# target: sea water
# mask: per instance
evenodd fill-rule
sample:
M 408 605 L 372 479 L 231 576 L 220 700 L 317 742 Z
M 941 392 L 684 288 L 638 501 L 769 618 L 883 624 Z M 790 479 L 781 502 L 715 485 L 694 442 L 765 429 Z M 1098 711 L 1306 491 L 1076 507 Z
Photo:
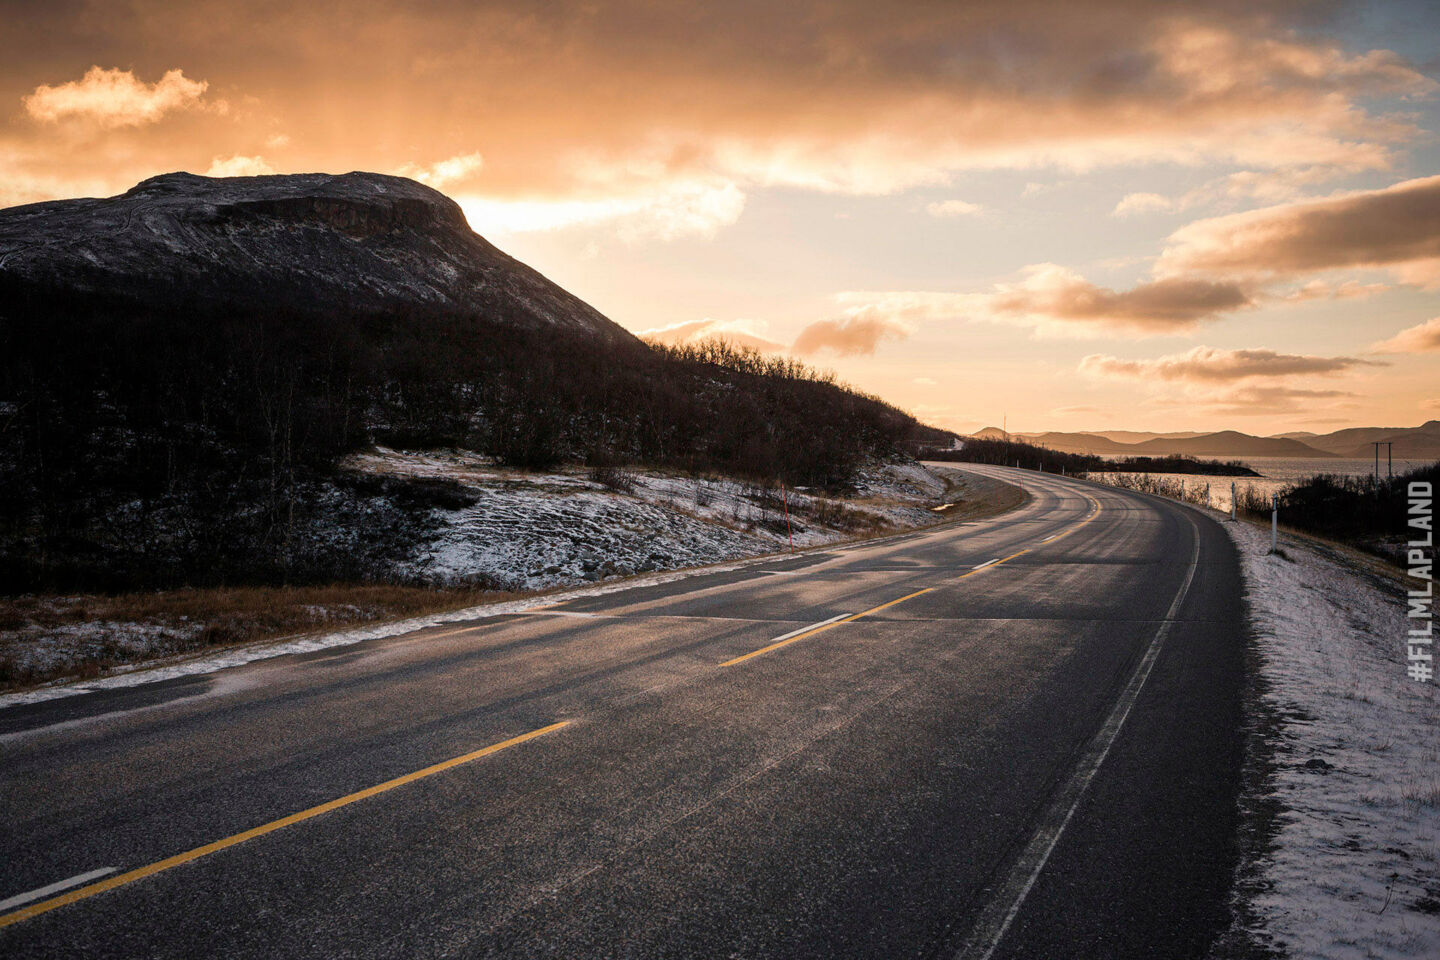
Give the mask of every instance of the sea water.
M 1261 477 L 1229 477 L 1183 474 L 1156 475 L 1184 483 L 1188 499 L 1198 503 L 1207 503 L 1213 508 L 1229 512 L 1231 504 L 1231 483 L 1234 482 L 1236 491 L 1243 498 L 1248 488 L 1264 497 L 1322 474 L 1356 477 L 1374 476 L 1375 459 L 1254 457 L 1244 458 L 1225 457 L 1220 459 L 1241 461 Z M 1433 461 L 1395 459 L 1389 468 L 1383 455 L 1379 462 L 1379 478 L 1386 478 L 1390 469 L 1395 476 L 1426 465 Z M 1090 478 L 1103 481 L 1136 474 L 1092 472 Z

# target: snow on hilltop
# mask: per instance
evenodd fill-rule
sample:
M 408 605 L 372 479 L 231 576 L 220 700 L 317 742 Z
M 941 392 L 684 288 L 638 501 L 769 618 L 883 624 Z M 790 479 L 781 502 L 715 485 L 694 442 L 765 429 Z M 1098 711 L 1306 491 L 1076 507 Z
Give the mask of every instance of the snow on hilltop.
M 401 177 L 359 172 L 340 175 L 316 174 L 221 178 L 172 173 L 145 180 L 124 194 L 112 198 L 51 201 L 0 210 L 0 279 L 154 302 L 157 297 L 263 302 L 289 309 L 390 309 L 401 307 L 479 313 L 521 326 L 565 328 L 615 342 L 633 342 L 635 338 L 584 302 L 491 245 L 471 230 L 457 204 L 436 190 Z

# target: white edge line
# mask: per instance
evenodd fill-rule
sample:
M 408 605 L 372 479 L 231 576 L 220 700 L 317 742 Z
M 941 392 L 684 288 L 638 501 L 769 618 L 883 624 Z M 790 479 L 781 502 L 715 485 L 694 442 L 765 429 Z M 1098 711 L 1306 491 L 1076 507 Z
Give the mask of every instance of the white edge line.
M 0 913 L 8 912 L 12 908 L 21 906 L 28 903 L 108 875 L 116 872 L 116 867 L 106 867 L 91 871 L 26 892 L 11 897 L 0 902 Z
M 993 898 L 982 911 L 965 946 L 956 955 L 956 960 L 989 960 L 1004 937 L 1084 797 L 1086 790 L 1106 758 L 1139 695 L 1193 581 L 1199 560 L 1200 531 L 1191 518 L 1182 512 L 1193 529 L 1194 547 L 1187 576 L 1139 664 L 1101 729 L 1091 741 L 1072 775 L 1041 815 L 1039 826 Z
M 985 568 L 998 562 L 1000 558 L 994 558 L 990 560 L 972 567 L 972 569 L 977 570 Z
M 847 613 L 842 613 L 828 619 L 801 627 L 781 636 L 772 639 L 767 643 L 772 644 L 780 642 L 802 634 L 820 627 L 828 625 L 854 615 Z

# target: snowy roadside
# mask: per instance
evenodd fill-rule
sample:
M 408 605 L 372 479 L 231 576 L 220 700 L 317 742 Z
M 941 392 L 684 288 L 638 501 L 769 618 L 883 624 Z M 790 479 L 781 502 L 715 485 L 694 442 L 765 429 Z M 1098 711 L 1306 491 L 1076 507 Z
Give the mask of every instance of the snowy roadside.
M 940 522 L 948 516 L 934 508 L 949 498 L 968 511 L 995 499 L 994 482 L 948 473 L 945 478 L 917 464 L 890 464 L 865 473 L 852 497 L 824 497 L 803 491 L 781 494 L 723 478 L 693 478 L 651 473 L 625 475 L 623 489 L 610 489 L 579 472 L 539 474 L 500 470 L 464 452 L 407 454 L 382 449 L 352 461 L 353 467 L 375 473 L 455 481 L 475 495 L 472 505 L 434 512 L 434 536 L 416 546 L 398 572 L 407 578 L 440 585 L 480 582 L 514 592 L 541 594 L 416 617 L 287 636 L 175 655 L 201 624 L 93 621 L 43 629 L 22 625 L 0 629 L 0 652 L 18 661 L 79 656 L 100 645 L 130 663 L 111 663 L 98 679 L 66 679 L 0 696 L 0 708 L 210 672 L 263 659 L 330 648 L 446 624 L 512 614 L 578 596 L 590 596 L 763 562 L 783 552 L 792 537 L 797 550 L 897 532 Z
M 150 661 L 118 666 L 107 676 L 81 682 L 61 681 L 18 692 L 0 694 L 0 708 L 30 704 L 103 690 L 123 688 L 209 673 L 270 658 L 307 653 L 415 632 L 423 629 L 516 614 L 580 597 L 591 597 L 643 586 L 662 584 L 705 573 L 726 572 L 774 558 L 762 556 L 735 563 L 676 571 L 479 606 L 363 627 L 223 648 L 163 662 Z
M 1405 638 L 1408 625 L 1402 586 L 1368 572 L 1341 553 L 1293 536 L 1281 535 L 1281 556 L 1269 554 L 1269 531 L 1242 522 L 1225 524 L 1239 551 L 1257 646 L 1259 764 L 1243 799 L 1258 841 L 1240 875 L 1236 925 L 1216 955 L 1279 954 L 1308 960 L 1440 957 L 1440 686 L 1407 678 Z
M 441 585 L 481 582 L 500 590 L 529 591 L 737 559 L 787 548 L 815 546 L 932 523 L 939 519 L 932 509 L 948 489 L 945 480 L 918 464 L 886 464 L 863 473 L 854 495 L 841 497 L 759 486 L 731 479 L 645 471 L 611 471 L 608 486 L 583 471 L 536 473 L 506 470 L 465 451 L 411 453 L 381 448 L 349 459 L 346 465 L 361 472 L 406 478 L 443 479 L 460 485 L 475 498 L 470 506 L 432 511 L 435 533 L 398 571 L 403 578 Z

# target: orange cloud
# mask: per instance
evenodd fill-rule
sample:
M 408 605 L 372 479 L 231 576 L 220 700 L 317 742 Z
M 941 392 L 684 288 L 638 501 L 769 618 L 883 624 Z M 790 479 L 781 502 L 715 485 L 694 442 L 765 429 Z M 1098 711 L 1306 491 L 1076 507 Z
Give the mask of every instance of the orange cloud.
M 767 338 L 763 334 L 764 323 L 745 320 L 722 321 L 707 318 L 702 320 L 677 323 L 667 326 L 640 331 L 637 335 L 643 339 L 667 345 L 677 345 L 715 339 L 722 339 L 742 347 L 747 347 L 765 353 L 781 352 L 786 349 L 783 345 Z
M 216 157 L 203 175 L 211 177 L 244 177 L 270 175 L 277 172 L 262 156 L 248 156 L 234 155 L 227 158 Z
M 1401 331 L 1393 337 L 1375 344 L 1371 347 L 1372 351 L 1380 353 L 1412 353 L 1440 351 L 1440 316 Z
M 1404 282 L 1428 286 L 1440 284 L 1440 175 L 1401 182 L 1383 189 L 1348 193 L 1326 199 L 1302 201 L 1198 221 L 1173 233 L 1157 265 L 1157 272 L 1170 275 L 1199 273 L 1234 277 L 1253 276 L 1283 277 L 1343 268 L 1387 268 Z
M 987 320 L 1035 327 L 1048 333 L 1083 336 L 1116 333 L 1142 336 L 1185 333 L 1223 314 L 1254 305 L 1255 297 L 1245 286 L 1234 282 L 1184 278 L 1166 278 L 1118 291 L 1095 285 L 1075 272 L 1051 263 L 1027 266 L 1019 283 L 997 284 L 990 293 L 952 293 L 909 291 L 873 293 L 847 292 L 836 295 L 851 316 L 881 316 L 902 324 L 950 320 Z
M 1362 366 L 1375 366 L 1384 364 L 1353 357 L 1328 357 L 1279 353 L 1269 348 L 1226 350 L 1200 346 L 1185 353 L 1144 360 L 1127 360 L 1107 355 L 1091 355 L 1082 359 L 1079 369 L 1089 375 L 1204 384 L 1264 378 L 1279 378 L 1308 375 L 1334 375 Z
M 1347 167 L 1322 165 L 1290 167 L 1261 171 L 1252 170 L 1238 171 L 1212 180 L 1175 197 L 1168 197 L 1154 193 L 1133 193 L 1125 195 L 1112 211 L 1112 215 L 1122 217 L 1157 212 L 1181 212 L 1203 205 L 1249 200 L 1258 200 L 1271 204 L 1294 199 L 1303 189 L 1364 169 L 1382 168 L 1386 166 L 1386 157 L 1375 156 L 1360 164 Z
M 1358 396 L 1353 392 L 1331 389 L 1308 389 L 1285 386 L 1245 386 L 1210 396 L 1202 401 L 1208 411 L 1217 416 L 1260 416 L 1287 413 L 1314 412 L 1318 403 L 1322 406 L 1347 406 L 1334 403 Z
M 26 111 L 33 119 L 49 123 L 73 119 L 93 122 L 103 127 L 124 127 L 154 123 L 170 112 L 198 106 L 209 84 L 204 81 L 189 80 L 180 69 L 169 70 L 155 84 L 147 84 L 137 79 L 133 72 L 92 66 L 80 80 L 52 86 L 42 84 L 23 100 Z
M 484 136 L 484 173 L 464 179 L 464 207 L 517 230 L 596 224 L 640 239 L 703 235 L 735 220 L 748 192 L 771 185 L 872 195 L 949 182 L 958 171 L 1222 160 L 1264 170 L 1323 164 L 1351 170 L 1380 168 L 1419 133 L 1409 119 L 1371 112 L 1368 98 L 1426 96 L 1436 84 L 1389 51 L 1348 52 L 1292 31 L 1288 8 L 1257 13 L 1236 0 L 1161 5 L 1133 0 L 1095 0 L 1073 16 L 1046 2 L 910 4 L 901 11 L 865 0 L 657 4 L 644 0 L 406 4 L 397 0 L 358 0 L 339 18 L 320 5 L 180 4 L 136 0 L 133 14 L 82 18 L 64 4 L 44 5 L 7 24 L 13 55 L 0 64 L 0 88 L 36 90 L 27 104 L 33 118 L 82 118 L 129 131 L 201 102 L 206 87 L 173 70 L 151 85 L 124 71 L 104 70 L 56 87 L 33 87 L 54 58 L 101 49 L 143 59 L 149 71 L 200 61 L 216 85 L 247 92 L 226 130 L 126 142 L 122 164 L 49 144 L 48 167 L 61 182 L 101 175 L 117 190 L 160 170 L 193 167 L 197 157 L 254 156 L 279 129 L 296 135 L 285 156 L 289 169 L 395 169 L 414 161 L 417 143 L 438 156 L 465 157 Z M 260 47 L 216 42 L 258 21 L 267 24 Z
M 910 326 L 895 320 L 873 315 L 848 317 L 843 319 L 817 321 L 803 328 L 791 347 L 795 353 L 808 354 L 829 350 L 843 356 L 864 355 L 873 354 L 880 343 L 886 340 L 903 340 L 911 334 Z
M 396 175 L 408 177 L 438 189 L 453 184 L 471 179 L 483 169 L 484 163 L 483 157 L 478 151 L 454 156 L 427 166 L 423 166 L 412 163 L 404 164 L 395 170 Z

